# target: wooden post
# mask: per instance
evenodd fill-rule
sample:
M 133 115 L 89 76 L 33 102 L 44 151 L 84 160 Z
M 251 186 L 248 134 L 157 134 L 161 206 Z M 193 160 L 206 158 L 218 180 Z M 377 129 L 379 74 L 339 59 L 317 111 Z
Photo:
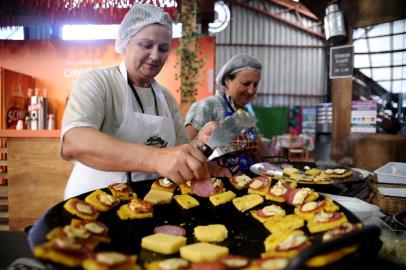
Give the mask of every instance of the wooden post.
M 338 79 L 332 79 L 332 107 L 333 111 L 332 136 L 332 156 L 333 160 L 338 161 L 342 159 L 346 154 L 347 150 L 345 146 L 345 142 L 350 134 L 351 124 L 351 116 L 352 94 L 352 78 L 342 78 Z
M 332 79 L 331 84 L 332 110 L 333 110 L 332 127 L 332 147 L 331 151 L 332 159 L 337 162 L 349 154 L 348 152 L 347 141 L 351 132 L 351 120 L 352 98 L 352 93 L 353 77 L 345 78 Z M 347 44 L 352 46 L 352 37 L 353 31 L 351 18 L 346 17 Z

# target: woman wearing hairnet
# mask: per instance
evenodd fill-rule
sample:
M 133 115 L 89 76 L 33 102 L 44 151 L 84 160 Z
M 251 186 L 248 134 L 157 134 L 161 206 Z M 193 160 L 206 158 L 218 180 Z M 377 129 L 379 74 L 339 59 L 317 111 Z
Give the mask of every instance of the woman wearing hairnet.
M 171 48 L 172 24 L 169 15 L 160 8 L 145 4 L 134 4 L 122 21 L 116 41 L 116 51 L 122 55 L 123 61 L 119 66 L 97 68 L 85 73 L 75 82 L 64 114 L 61 135 L 61 154 L 64 159 L 76 161 L 65 190 L 65 199 L 93 190 L 105 187 L 113 183 L 151 179 L 161 176 L 167 177 L 179 183 L 192 179 L 210 179 L 206 157 L 190 143 L 175 99 L 167 90 L 153 79 L 161 70 L 167 59 Z M 203 143 L 214 126 L 208 124 L 198 137 Z
M 195 137 L 205 124 L 211 121 L 219 121 L 236 113 L 238 109 L 248 110 L 247 105 L 255 98 L 257 91 L 257 87 L 261 78 L 262 65 L 257 59 L 247 54 L 237 54 L 230 59 L 221 69 L 216 78 L 216 84 L 218 88 L 215 96 L 212 96 L 193 104 L 187 114 L 185 121 L 185 125 L 192 138 Z M 265 145 L 259 139 L 259 135 L 256 128 L 246 130 L 242 136 L 244 142 L 241 146 L 230 150 L 240 150 L 239 152 L 223 156 L 219 161 L 220 165 L 227 166 L 233 174 L 237 174 L 247 171 L 253 163 L 259 161 L 259 156 L 268 156 L 269 152 Z M 253 140 L 256 144 L 252 144 Z

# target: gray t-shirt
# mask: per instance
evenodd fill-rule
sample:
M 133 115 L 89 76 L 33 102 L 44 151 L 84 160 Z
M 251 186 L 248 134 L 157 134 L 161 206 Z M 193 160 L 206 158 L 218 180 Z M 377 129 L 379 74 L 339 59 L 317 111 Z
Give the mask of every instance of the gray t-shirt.
M 74 83 L 70 97 L 63 116 L 61 139 L 68 130 L 77 127 L 91 127 L 113 136 L 120 126 L 124 117 L 125 104 L 127 104 L 128 91 L 132 91 L 131 90 L 121 73 L 118 66 L 113 67 L 97 68 L 89 71 L 80 76 Z M 175 99 L 166 88 L 153 81 L 151 84 L 154 89 L 161 89 L 165 97 L 175 125 L 176 145 L 183 144 L 189 142 L 189 135 L 184 127 L 182 118 L 177 104 Z M 136 87 L 136 91 L 140 97 L 145 113 L 156 115 L 154 98 L 152 92 L 147 88 Z M 158 109 L 159 115 L 164 116 L 162 105 L 157 97 Z M 140 107 L 137 102 L 133 102 L 134 105 L 133 110 L 136 112 L 142 112 Z M 130 95 L 135 99 L 134 94 Z
M 225 103 L 224 99 L 222 95 L 217 93 L 215 96 L 211 96 L 204 99 L 200 101 L 193 103 L 188 112 L 185 119 L 185 126 L 189 124 L 197 130 L 200 130 L 207 122 L 212 121 L 219 121 L 225 118 Z M 227 96 L 230 104 L 234 110 L 236 110 L 232 100 Z

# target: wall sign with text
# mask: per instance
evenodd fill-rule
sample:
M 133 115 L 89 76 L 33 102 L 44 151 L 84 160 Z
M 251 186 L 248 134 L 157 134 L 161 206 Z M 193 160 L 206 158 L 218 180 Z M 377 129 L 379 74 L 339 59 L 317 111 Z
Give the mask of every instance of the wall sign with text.
M 330 79 L 350 77 L 354 76 L 353 75 L 353 62 L 354 58 L 353 47 L 352 45 L 345 45 L 347 46 L 330 47 L 330 71 L 329 75 Z

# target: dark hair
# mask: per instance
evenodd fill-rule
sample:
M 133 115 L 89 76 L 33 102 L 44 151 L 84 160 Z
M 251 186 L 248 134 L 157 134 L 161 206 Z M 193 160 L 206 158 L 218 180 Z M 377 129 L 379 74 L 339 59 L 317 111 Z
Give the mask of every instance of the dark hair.
M 226 78 L 227 79 L 234 80 L 236 76 L 236 74 L 239 72 L 231 74 L 226 75 L 223 79 L 222 84 L 225 85 Z

